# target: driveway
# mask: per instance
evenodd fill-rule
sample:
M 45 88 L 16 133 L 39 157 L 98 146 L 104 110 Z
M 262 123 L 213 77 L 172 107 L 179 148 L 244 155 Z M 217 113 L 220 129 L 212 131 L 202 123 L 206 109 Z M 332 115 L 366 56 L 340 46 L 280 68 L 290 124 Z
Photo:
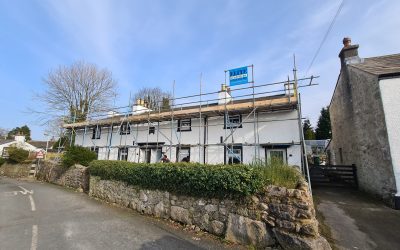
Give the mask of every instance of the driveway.
M 84 194 L 75 192 L 47 183 L 21 181 L 0 177 L 0 249 L 32 249 L 154 249 L 219 249 L 232 248 L 209 236 L 200 236 L 191 232 L 183 231 L 181 227 L 175 227 L 164 221 L 139 215 L 129 210 L 115 207 L 93 199 Z
M 318 212 L 323 216 L 323 222 L 330 230 L 331 237 L 337 249 L 400 249 L 400 210 L 395 210 L 388 207 L 359 191 L 337 188 L 320 188 L 312 190 L 315 199 Z

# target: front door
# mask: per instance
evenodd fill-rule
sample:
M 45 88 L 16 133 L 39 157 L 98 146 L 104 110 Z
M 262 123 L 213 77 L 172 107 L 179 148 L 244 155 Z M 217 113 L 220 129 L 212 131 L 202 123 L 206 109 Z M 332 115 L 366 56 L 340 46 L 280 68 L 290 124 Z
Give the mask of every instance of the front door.
M 145 149 L 145 162 L 147 163 L 151 163 L 151 149 Z

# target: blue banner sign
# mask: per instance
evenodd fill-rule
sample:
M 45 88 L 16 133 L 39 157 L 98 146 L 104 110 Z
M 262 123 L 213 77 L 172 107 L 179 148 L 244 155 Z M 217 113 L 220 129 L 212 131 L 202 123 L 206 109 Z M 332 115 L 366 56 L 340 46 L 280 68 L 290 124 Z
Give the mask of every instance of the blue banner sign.
M 239 84 L 244 84 L 248 83 L 248 67 L 240 67 L 242 68 L 238 68 L 229 70 L 229 78 L 230 86 L 241 85 Z

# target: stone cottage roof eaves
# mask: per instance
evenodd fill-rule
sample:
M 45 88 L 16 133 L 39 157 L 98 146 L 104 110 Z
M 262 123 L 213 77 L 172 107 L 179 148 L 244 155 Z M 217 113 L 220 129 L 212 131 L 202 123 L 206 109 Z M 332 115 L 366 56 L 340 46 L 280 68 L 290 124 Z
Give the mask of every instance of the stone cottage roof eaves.
M 366 58 L 360 63 L 355 64 L 351 64 L 348 66 L 379 76 L 387 76 L 396 74 L 400 74 L 400 54 L 391 54 L 393 55 L 389 55 L 374 57 Z

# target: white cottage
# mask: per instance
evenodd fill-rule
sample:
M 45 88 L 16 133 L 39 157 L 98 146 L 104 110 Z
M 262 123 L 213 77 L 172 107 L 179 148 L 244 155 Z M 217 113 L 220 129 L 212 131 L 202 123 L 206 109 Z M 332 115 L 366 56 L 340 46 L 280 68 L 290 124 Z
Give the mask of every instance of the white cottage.
M 10 147 L 14 147 L 21 148 L 30 152 L 36 152 L 41 149 L 34 146 L 27 142 L 26 141 L 25 136 L 21 135 L 16 135 L 14 139 L 0 140 L 0 149 L 1 157 L 8 157 L 8 150 Z
M 175 104 L 173 109 L 150 111 L 140 99 L 129 114 L 121 115 L 112 115 L 108 118 L 64 125 L 65 128 L 75 133 L 75 144 L 90 148 L 98 154 L 98 159 L 121 160 L 136 162 L 159 162 L 164 153 L 173 162 L 182 160 L 186 157 L 190 157 L 191 162 L 209 163 L 213 164 L 220 163 L 228 164 L 235 163 L 250 163 L 256 159 L 267 160 L 274 156 L 287 164 L 301 166 L 301 146 L 297 95 L 289 91 L 286 83 L 285 90 L 280 95 L 257 97 L 259 98 L 237 99 L 232 97 L 229 88 L 223 85 L 213 103 L 205 102 L 192 106 L 177 107 Z

